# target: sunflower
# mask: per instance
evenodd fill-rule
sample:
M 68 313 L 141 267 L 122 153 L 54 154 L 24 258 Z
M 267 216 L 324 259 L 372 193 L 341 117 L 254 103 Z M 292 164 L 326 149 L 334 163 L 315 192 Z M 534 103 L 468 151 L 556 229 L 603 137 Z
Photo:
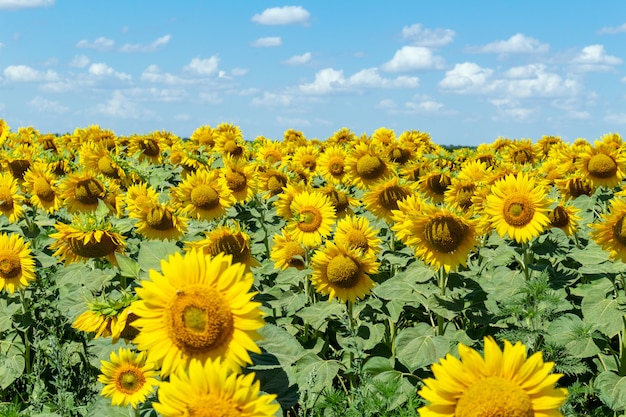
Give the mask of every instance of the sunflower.
M 222 225 L 210 231 L 206 232 L 204 239 L 197 241 L 189 242 L 185 242 L 186 249 L 201 249 L 205 255 L 214 256 L 220 253 L 231 255 L 233 263 L 243 263 L 246 267 L 246 271 L 250 271 L 251 268 L 260 266 L 260 264 L 251 254 L 250 236 L 242 230 L 239 222 L 233 221 L 233 225 Z
M 306 247 L 314 247 L 320 245 L 325 237 L 330 235 L 332 227 L 336 218 L 335 210 L 329 198 L 317 191 L 303 191 L 295 196 L 291 204 L 293 216 L 287 223 L 285 227 L 286 231 L 296 240 Z
M 216 129 L 215 144 L 213 148 L 215 152 L 220 154 L 224 157 L 228 156 L 232 158 L 242 158 L 247 159 L 248 150 L 247 149 L 247 144 L 244 139 L 240 128 L 231 124 L 225 123 L 221 123 Z
M 551 210 L 548 216 L 550 221 L 550 227 L 560 229 L 568 236 L 575 234 L 578 228 L 578 224 L 581 220 L 581 216 L 578 216 L 579 210 L 578 208 L 570 204 L 564 203 L 559 204 Z
M 359 206 L 361 202 L 358 198 L 352 196 L 349 191 L 345 189 L 345 186 L 328 184 L 325 187 L 314 189 L 329 198 L 331 203 L 335 210 L 336 216 L 338 219 L 343 218 L 347 215 L 354 214 L 353 207 Z
M 372 142 L 374 145 L 381 146 L 385 148 L 389 147 L 393 143 L 396 141 L 396 135 L 394 130 L 383 127 L 380 127 L 373 132 L 372 137 Z
M 339 184 L 343 182 L 348 172 L 345 165 L 347 155 L 348 155 L 344 147 L 337 145 L 327 147 L 321 154 L 317 162 L 317 172 L 328 182 L 334 184 Z
M 51 214 L 59 210 L 62 203 L 57 185 L 58 181 L 47 164 L 40 162 L 35 162 L 31 168 L 25 173 L 24 178 L 23 187 L 30 195 L 30 201 L 33 206 L 41 209 Z
M 405 238 L 407 245 L 414 248 L 416 256 L 436 269 L 444 268 L 446 272 L 457 269 L 459 265 L 466 265 L 468 256 L 477 244 L 476 222 L 462 215 L 458 215 L 445 208 L 426 203 L 421 205 L 420 211 L 408 218 L 408 234 Z
M 199 170 L 188 175 L 177 187 L 173 189 L 173 194 L 176 200 L 181 206 L 185 214 L 197 219 L 211 220 L 219 218 L 225 215 L 228 208 L 235 204 L 236 201 L 229 189 L 218 181 L 219 175 L 219 170 Z
M 128 348 L 120 348 L 117 353 L 111 352 L 109 361 L 102 360 L 98 381 L 105 385 L 101 391 L 101 395 L 112 400 L 112 405 L 117 406 L 126 406 L 130 404 L 133 408 L 137 408 L 138 404 L 145 401 L 147 397 L 159 383 L 156 377 L 158 373 L 150 363 L 146 363 L 147 357 L 146 352 L 135 353 Z
M 136 135 L 131 137 L 128 149 L 128 155 L 136 159 L 140 162 L 147 161 L 153 164 L 161 164 L 163 161 L 165 151 L 167 148 L 167 144 L 165 139 L 162 135 L 153 133 L 148 135 Z
M 125 238 L 113 228 L 108 220 L 104 219 L 98 219 L 95 215 L 89 214 L 74 217 L 71 224 L 66 224 L 57 222 L 55 225 L 57 232 L 49 235 L 49 237 L 56 240 L 48 247 L 55 251 L 52 256 L 59 256 L 65 264 L 85 261 L 92 258 L 107 258 L 112 265 L 117 265 L 115 254 L 117 252 L 122 253 L 125 247 Z
M 275 417 L 280 411 L 280 404 L 275 401 L 276 395 L 262 393 L 259 380 L 255 380 L 255 373 L 244 375 L 235 373 L 219 360 L 208 360 L 203 363 L 197 360 L 191 360 L 188 369 L 180 369 L 175 373 L 171 375 L 169 381 L 160 383 L 158 394 L 158 401 L 151 405 L 163 417 L 197 416 Z
M 418 410 L 421 417 L 470 417 L 481 416 L 486 417 L 505 416 L 563 417 L 558 409 L 566 400 L 568 394 L 565 388 L 555 388 L 555 384 L 563 375 L 550 373 L 555 363 L 543 361 L 542 352 L 537 352 L 528 358 L 526 348 L 520 341 L 513 345 L 506 340 L 502 351 L 493 338 L 484 337 L 484 358 L 475 350 L 462 344 L 458 345 L 460 360 L 449 354 L 431 367 L 434 378 L 426 378 L 424 382 L 425 386 L 417 393 L 430 403 Z
M 544 135 L 542 138 L 537 141 L 537 148 L 539 151 L 540 158 L 544 159 L 548 157 L 554 149 L 558 149 L 565 144 L 559 136 L 548 136 Z
M 584 174 L 580 173 L 572 173 L 566 175 L 562 178 L 556 179 L 555 184 L 564 199 L 575 199 L 582 195 L 592 196 L 594 190 L 590 182 Z
M 259 172 L 258 181 L 258 187 L 264 198 L 269 199 L 283 192 L 283 188 L 289 183 L 289 177 L 285 171 L 287 165 L 281 165 L 278 167 L 269 167 Z
M 8 136 L 10 131 L 10 127 L 4 119 L 0 119 L 0 146 L 3 145 L 6 140 Z
M 357 141 L 357 135 L 348 128 L 344 127 L 334 132 L 332 136 L 327 139 L 326 142 L 329 145 L 339 145 L 343 147 L 349 146 L 353 144 L 353 143 Z
M 472 204 L 472 198 L 474 195 L 477 188 L 477 182 L 465 176 L 460 175 L 451 179 L 451 183 L 450 185 L 444 194 L 444 202 L 450 207 L 465 212 L 471 212 Z
M 127 188 L 126 192 L 123 196 L 123 203 L 129 212 L 149 211 L 151 207 L 159 202 L 159 194 L 151 186 L 144 182 L 131 185 Z
M 305 269 L 306 265 L 306 250 L 304 246 L 297 241 L 292 239 L 288 233 L 285 233 L 285 230 L 281 230 L 281 234 L 274 234 L 272 239 L 273 243 L 270 253 L 270 258 L 274 263 L 276 269 L 281 269 L 285 270 L 291 267 L 301 270 Z
M 502 237 L 506 236 L 518 242 L 528 242 L 541 234 L 550 222 L 549 216 L 551 200 L 547 198 L 545 186 L 535 183 L 535 179 L 524 172 L 517 175 L 509 175 L 492 186 L 484 204 L 484 215 L 488 218 L 498 234 Z
M 92 171 L 83 171 L 76 173 L 72 173 L 60 181 L 59 185 L 60 193 L 60 198 L 62 198 L 64 206 L 68 212 L 73 213 L 91 212 L 95 211 L 99 204 L 99 201 L 104 201 L 107 194 L 107 190 L 102 177 Z
M 622 146 L 616 148 L 606 145 L 597 140 L 594 147 L 589 147 L 586 152 L 581 153 L 576 162 L 576 166 L 581 173 L 589 180 L 593 188 L 601 186 L 611 188 L 617 187 L 626 175 L 626 149 Z
M 336 298 L 344 302 L 348 301 L 354 302 L 358 299 L 363 299 L 375 284 L 369 275 L 377 272 L 379 265 L 374 254 L 353 249 L 328 241 L 324 247 L 316 251 L 311 260 L 313 272 L 311 280 L 319 294 L 329 295 L 329 301 Z
M 168 205 L 153 201 L 144 206 L 137 206 L 132 210 L 130 210 L 128 216 L 139 220 L 136 224 L 136 232 L 140 234 L 149 240 L 177 240 L 181 238 L 187 229 L 187 224 L 188 220 L 184 217 L 179 215 L 177 210 Z
M 94 333 L 94 338 L 105 337 L 112 336 L 112 343 L 115 344 L 121 337 L 125 340 L 132 340 L 136 334 L 136 330 L 130 324 L 137 318 L 130 309 L 131 303 L 137 298 L 133 295 L 124 291 L 120 299 L 115 300 L 110 298 L 103 300 L 96 299 L 86 300 L 85 303 L 87 309 L 75 318 L 71 326 L 78 330 L 89 333 Z
M 391 164 L 381 154 L 378 148 L 366 143 L 359 143 L 354 149 L 350 151 L 346 160 L 345 165 L 351 179 L 352 184 L 361 189 L 366 189 L 375 182 L 383 179 L 393 174 L 393 170 Z
M 20 236 L 16 234 L 10 234 L 0 233 L 0 290 L 5 289 L 12 294 L 18 289 L 26 288 L 30 282 L 36 280 L 35 269 L 35 261 L 30 251 L 30 243 L 26 241 Z
M 301 146 L 297 148 L 291 158 L 290 163 L 296 166 L 304 168 L 312 173 L 316 172 L 317 161 L 320 155 L 320 149 L 310 144 L 305 146 Z
M 411 195 L 415 194 L 415 183 L 400 179 L 398 176 L 393 176 L 386 180 L 382 180 L 371 185 L 369 189 L 363 194 L 362 201 L 366 209 L 379 218 L 384 220 L 388 223 L 392 222 L 392 211 L 398 209 L 398 203 Z
M 256 193 L 257 189 L 257 166 L 241 158 L 237 159 L 228 157 L 224 159 L 224 167 L 220 169 L 219 182 L 224 186 L 229 189 L 235 199 L 239 202 L 246 202 L 252 199 Z
M 313 191 L 311 187 L 302 182 L 289 182 L 283 188 L 283 192 L 279 194 L 277 199 L 273 205 L 277 215 L 287 221 L 293 218 L 293 214 L 291 205 L 295 196 L 305 191 Z
M 260 337 L 257 330 L 264 325 L 260 303 L 251 301 L 255 293 L 250 292 L 254 279 L 251 273 L 245 272 L 245 265 L 232 262 L 232 256 L 221 253 L 212 258 L 199 250 L 191 250 L 183 255 L 176 253 L 161 262 L 162 274 L 152 269 L 149 273 L 150 280 L 143 280 L 135 290 L 140 299 L 132 304 L 132 309 L 139 317 L 133 324 L 141 332 L 133 339 L 139 350 L 147 351 L 149 360 L 161 365 L 161 376 L 171 375 L 176 369 L 182 369 L 194 358 L 204 362 L 210 359 L 222 358 L 230 369 L 239 370 L 241 366 L 252 363 L 248 351 L 260 353 L 260 349 L 254 341 Z
M 440 203 L 444 201 L 446 191 L 447 191 L 451 184 L 452 178 L 448 169 L 433 168 L 430 172 L 419 180 L 418 184 L 421 192 L 434 203 Z
M 0 213 L 6 216 L 9 220 L 9 222 L 14 223 L 18 221 L 24 214 L 24 210 L 22 204 L 24 197 L 18 193 L 19 189 L 18 181 L 8 172 L 0 172 Z
M 588 225 L 592 228 L 591 235 L 592 239 L 606 251 L 607 251 L 612 259 L 619 259 L 623 262 L 626 262 L 626 225 L 625 221 L 626 215 L 626 199 L 619 197 L 614 197 L 611 202 L 608 208 L 608 212 L 601 215 L 600 221 Z
M 525 165 L 524 164 L 532 165 L 537 162 L 538 159 L 537 152 L 530 139 L 524 139 L 520 140 L 513 140 L 504 153 L 505 157 L 509 163 Z
M 119 164 L 120 159 L 115 150 L 115 148 L 109 149 L 102 143 L 84 143 L 80 149 L 79 156 L 82 166 L 87 169 L 98 172 L 107 177 L 114 179 L 120 179 L 125 177 L 124 169 Z
M 212 149 L 215 143 L 216 130 L 212 128 L 208 125 L 202 125 L 194 130 L 190 138 L 191 141 L 199 146 L 203 146 L 208 150 Z
M 375 255 L 380 251 L 381 239 L 377 237 L 377 230 L 372 228 L 367 217 L 351 215 L 337 221 L 336 225 L 336 229 L 333 236 L 333 241 L 340 245 Z
M 270 166 L 279 165 L 282 163 L 287 162 L 289 158 L 285 151 L 283 143 L 277 141 L 273 141 L 267 140 L 262 143 L 256 150 L 254 155 L 254 159 L 259 162 L 260 165 L 265 166 Z
M 408 197 L 404 200 L 398 203 L 398 210 L 392 210 L 392 222 L 391 229 L 395 234 L 395 238 L 399 240 L 404 244 L 407 245 L 412 236 L 410 229 L 412 226 L 412 220 L 415 214 L 421 212 L 423 204 L 426 204 L 421 195 L 415 194 Z

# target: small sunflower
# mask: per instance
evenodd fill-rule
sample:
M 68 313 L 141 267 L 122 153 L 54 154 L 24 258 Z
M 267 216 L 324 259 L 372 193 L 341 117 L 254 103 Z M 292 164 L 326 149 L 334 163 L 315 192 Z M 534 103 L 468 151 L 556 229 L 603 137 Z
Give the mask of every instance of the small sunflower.
M 330 201 L 335 210 L 336 216 L 338 219 L 343 218 L 348 215 L 354 214 L 353 209 L 361 204 L 360 200 L 351 194 L 349 189 L 340 185 L 327 184 L 325 187 L 314 189 L 329 198 Z
M 10 127 L 4 119 L 0 119 L 0 146 L 3 145 L 6 140 L 8 136 L 10 131 Z
M 284 146 L 281 142 L 275 141 L 265 140 L 256 150 L 254 154 L 254 159 L 259 162 L 260 165 L 265 166 L 270 166 L 279 165 L 287 162 L 289 158 L 285 151 Z
M 357 135 L 348 128 L 344 127 L 334 132 L 332 136 L 327 139 L 326 142 L 329 145 L 339 145 L 343 147 L 348 147 L 352 145 L 357 141 Z
M 296 240 L 307 247 L 314 247 L 320 245 L 325 237 L 330 235 L 334 223 L 336 218 L 335 210 L 330 201 L 329 198 L 317 191 L 303 191 L 295 196 L 291 204 L 293 216 L 288 222 L 286 226 L 286 231 Z
M 384 220 L 389 224 L 392 220 L 392 211 L 398 209 L 398 203 L 416 192 L 414 183 L 401 179 L 397 176 L 393 176 L 388 179 L 380 181 L 371 185 L 367 191 L 363 194 L 362 201 L 366 209 L 379 218 Z
M 372 228 L 367 217 L 351 215 L 337 221 L 336 225 L 336 229 L 333 236 L 333 241 L 338 244 L 346 247 L 375 255 L 381 250 L 381 239 L 377 237 L 377 230 Z
M 116 153 L 116 148 L 109 149 L 102 143 L 84 143 L 80 149 L 79 156 L 82 166 L 95 172 L 99 172 L 105 176 L 114 179 L 122 179 L 125 175 L 124 169 L 119 164 L 120 157 Z
M 193 218 L 199 219 L 210 220 L 217 219 L 225 215 L 228 208 L 234 205 L 236 201 L 229 189 L 218 181 L 219 175 L 219 171 L 215 170 L 199 170 L 188 175 L 177 187 L 173 189 L 174 196 L 181 206 L 184 213 Z
M 448 169 L 439 169 L 435 168 L 428 174 L 421 178 L 418 183 L 421 192 L 434 203 L 442 203 L 445 198 L 445 194 L 452 182 L 452 178 Z
M 293 214 L 291 205 L 295 196 L 305 191 L 311 192 L 313 189 L 302 182 L 289 182 L 283 188 L 283 192 L 279 194 L 277 199 L 273 205 L 277 215 L 287 221 L 293 218 Z
M 570 173 L 561 178 L 555 180 L 555 184 L 564 199 L 575 199 L 582 195 L 592 196 L 594 189 L 590 181 L 583 173 Z
M 122 198 L 124 204 L 129 212 L 149 211 L 151 207 L 159 202 L 159 194 L 151 186 L 144 182 L 140 182 L 140 183 L 129 186 Z
M 156 202 L 152 202 L 145 206 L 137 206 L 129 212 L 129 217 L 137 219 L 136 228 L 136 232 L 140 234 L 149 240 L 177 240 L 181 238 L 187 229 L 188 219 L 179 215 L 177 211 L 169 205 Z
M 72 173 L 60 181 L 59 186 L 60 192 L 60 196 L 63 200 L 64 207 L 71 213 L 75 213 L 92 212 L 96 210 L 100 201 L 104 201 L 107 194 L 107 190 L 102 177 L 98 174 L 91 171 L 80 171 L 82 172 Z
M 380 127 L 373 132 L 372 137 L 372 142 L 374 145 L 381 146 L 386 148 L 396 141 L 396 135 L 394 129 L 389 129 L 385 127 Z
M 459 175 L 452 178 L 450 185 L 444 194 L 444 202 L 450 207 L 465 212 L 470 212 L 472 205 L 472 199 L 478 187 L 476 181 L 464 176 Z
M 232 372 L 233 371 L 218 360 L 208 360 L 203 363 L 197 360 L 191 360 L 188 369 L 180 369 L 175 373 L 171 375 L 169 380 L 160 384 L 158 392 L 158 402 L 152 403 L 154 410 L 164 417 L 193 416 L 274 417 L 280 412 L 280 404 L 275 401 L 276 395 L 262 393 L 259 380 L 255 381 L 255 373 L 244 375 Z
M 606 251 L 607 251 L 612 259 L 618 259 L 626 263 L 626 199 L 619 197 L 614 197 L 611 201 L 607 213 L 602 214 L 600 220 L 588 225 L 592 228 L 591 235 L 592 239 Z
M 289 177 L 285 170 L 287 165 L 280 165 L 278 168 L 270 167 L 260 171 L 259 170 L 258 183 L 259 190 L 265 199 L 269 199 L 282 193 L 284 188 L 290 181 Z
M 276 269 L 281 269 L 285 270 L 291 267 L 301 270 L 305 269 L 306 265 L 306 248 L 296 240 L 292 240 L 289 234 L 282 230 L 280 234 L 275 234 L 272 239 L 273 243 L 270 253 L 270 258 L 274 263 Z
M 368 294 L 375 284 L 369 275 L 377 272 L 379 264 L 373 254 L 354 249 L 350 249 L 332 242 L 328 241 L 324 247 L 316 251 L 311 260 L 313 272 L 311 280 L 319 294 L 329 295 L 329 301 L 336 298 L 344 302 L 348 301 L 354 302 L 358 299 L 362 299 Z
M 361 189 L 365 190 L 372 184 L 393 174 L 392 164 L 385 159 L 377 148 L 367 143 L 360 143 L 349 153 L 345 164 L 351 179 L 352 184 Z
M 563 417 L 558 410 L 567 398 L 567 389 L 554 387 L 562 374 L 550 374 L 555 363 L 543 361 L 541 352 L 534 353 L 531 357 L 527 357 L 526 348 L 520 341 L 514 344 L 505 340 L 503 351 L 491 337 L 485 337 L 484 342 L 484 356 L 460 343 L 458 347 L 460 360 L 449 354 L 431 367 L 434 377 L 424 379 L 425 386 L 417 393 L 430 403 L 418 410 L 421 417 L 473 417 L 477 416 L 492 417 L 503 415 L 525 417 Z
M 261 353 L 255 342 L 261 336 L 256 331 L 264 325 L 260 303 L 251 301 L 255 293 L 250 292 L 254 279 L 251 273 L 245 272 L 245 265 L 232 262 L 232 257 L 221 253 L 211 258 L 199 250 L 192 250 L 183 255 L 176 253 L 160 263 L 162 273 L 150 269 L 150 280 L 143 280 L 135 290 L 140 299 L 132 304 L 132 309 L 139 318 L 132 324 L 140 330 L 134 341 L 139 350 L 148 351 L 148 360 L 161 366 L 161 375 L 166 376 L 186 367 L 191 359 L 197 359 L 204 363 L 210 359 L 221 358 L 229 368 L 238 371 L 241 366 L 252 362 L 248 352 Z
M 626 148 L 623 146 L 616 148 L 606 145 L 599 141 L 596 141 L 595 146 L 589 148 L 579 156 L 576 162 L 576 166 L 580 172 L 584 174 L 594 188 L 601 186 L 613 188 L 620 184 L 620 183 L 626 175 Z
M 560 229 L 568 236 L 575 234 L 578 228 L 578 223 L 582 220 L 580 216 L 578 216 L 579 210 L 578 208 L 570 204 L 562 203 L 552 209 L 548 215 L 550 222 L 550 227 Z
M 215 145 L 213 146 L 214 151 L 222 155 L 222 157 L 241 158 L 247 159 L 248 150 L 246 141 L 244 140 L 242 132 L 240 128 L 231 124 L 223 123 L 216 127 Z
M 344 147 L 339 145 L 334 145 L 325 148 L 323 152 L 321 153 L 317 162 L 317 168 L 318 172 L 328 183 L 339 184 L 343 182 L 348 178 L 347 175 L 348 171 L 346 169 L 345 164 L 347 153 Z
M 24 197 L 18 193 L 19 189 L 18 181 L 8 172 L 2 172 L 0 175 L 0 213 L 6 216 L 9 220 L 9 222 L 14 223 L 18 221 L 22 216 L 23 218 L 24 210 L 22 204 Z
M 535 148 L 530 139 L 513 140 L 504 154 L 508 162 L 512 164 L 516 164 L 525 165 L 523 164 L 533 165 L 539 158 Z
M 509 175 L 494 184 L 484 203 L 484 215 L 488 218 L 498 234 L 502 237 L 506 236 L 518 242 L 528 242 L 541 234 L 550 222 L 548 215 L 551 201 L 547 196 L 544 186 L 535 182 L 534 178 L 525 173 L 521 173 L 517 175 Z
M 20 236 L 16 234 L 12 234 L 0 233 L 0 290 L 5 289 L 12 295 L 16 289 L 21 289 L 27 287 L 30 283 L 36 279 L 35 268 L 35 261 L 30 250 L 30 243 L 26 241 Z
M 105 385 L 101 391 L 101 395 L 107 398 L 111 398 L 112 405 L 117 406 L 126 406 L 130 404 L 133 408 L 137 408 L 138 404 L 144 402 L 149 394 L 158 386 L 159 382 L 156 378 L 158 372 L 153 368 L 152 364 L 146 362 L 147 358 L 146 352 L 135 353 L 128 348 L 120 348 L 117 353 L 111 351 L 109 361 L 102 360 L 98 381 Z
M 224 158 L 224 167 L 220 169 L 219 181 L 222 186 L 228 188 L 235 199 L 239 202 L 246 202 L 252 199 L 256 193 L 257 189 L 257 168 L 255 164 L 251 164 L 245 159 Z
M 212 128 L 208 125 L 202 125 L 194 130 L 190 138 L 191 141 L 200 146 L 204 146 L 206 149 L 211 150 L 215 144 L 216 130 Z
M 23 187 L 30 195 L 30 201 L 33 206 L 41 209 L 50 214 L 54 213 L 60 209 L 62 201 L 59 195 L 59 190 L 57 186 L 58 181 L 47 164 L 40 162 L 36 162 L 24 175 Z
M 165 151 L 167 148 L 167 144 L 165 138 L 159 134 L 151 134 L 147 135 L 136 135 L 131 137 L 128 149 L 128 156 L 136 157 L 139 162 L 147 161 L 153 164 L 161 164 L 163 161 Z
M 290 162 L 292 164 L 299 167 L 302 167 L 312 173 L 315 173 L 318 162 L 317 162 L 320 155 L 320 149 L 310 144 L 309 145 L 298 147 L 292 156 Z

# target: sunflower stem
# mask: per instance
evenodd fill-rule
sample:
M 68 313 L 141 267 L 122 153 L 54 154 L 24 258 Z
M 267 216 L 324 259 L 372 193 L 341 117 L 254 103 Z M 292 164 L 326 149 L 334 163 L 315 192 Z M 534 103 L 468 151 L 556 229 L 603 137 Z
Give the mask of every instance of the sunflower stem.
M 442 298 L 445 297 L 448 279 L 448 273 L 444 267 L 440 267 L 438 273 L 438 284 L 440 291 L 440 295 Z M 440 336 L 444 334 L 445 326 L 445 318 L 438 313 L 436 313 L 437 317 L 437 334 Z
M 27 375 L 30 375 L 32 370 L 31 357 L 31 345 L 28 333 L 29 327 L 23 332 L 24 340 L 24 350 L 25 368 Z M 28 301 L 25 296 L 24 288 L 19 288 L 18 292 L 24 315 L 27 315 L 29 311 Z
M 523 242 L 522 245 L 522 264 L 521 264 L 524 275 L 526 281 L 530 281 L 531 273 L 530 265 L 533 261 L 533 255 L 530 242 Z
M 355 332 L 356 325 L 356 321 L 354 315 L 353 302 L 349 300 L 346 303 L 346 309 L 348 317 L 349 327 L 349 334 L 351 338 L 356 337 L 356 330 Z M 354 363 L 354 353 L 353 349 L 349 349 L 349 360 L 350 366 L 349 379 L 350 387 L 353 391 L 357 385 L 356 374 L 352 368 Z

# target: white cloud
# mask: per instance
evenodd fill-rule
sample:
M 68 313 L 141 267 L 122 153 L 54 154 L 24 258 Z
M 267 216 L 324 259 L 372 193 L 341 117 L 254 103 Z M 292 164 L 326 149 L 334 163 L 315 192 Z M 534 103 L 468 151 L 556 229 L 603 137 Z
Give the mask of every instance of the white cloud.
M 289 118 L 281 116 L 277 116 L 276 121 L 278 125 L 285 126 L 290 128 L 301 129 L 304 127 L 308 127 L 312 124 L 309 120 L 300 118 Z
M 615 34 L 619 33 L 626 32 L 626 23 L 623 24 L 615 27 L 604 27 L 598 31 L 598 33 L 603 34 Z
M 390 99 L 382 99 L 377 105 L 378 108 L 380 108 L 388 110 L 392 110 L 397 108 L 397 105 L 394 100 Z
M 480 91 L 488 82 L 494 70 L 483 68 L 476 64 L 470 62 L 466 62 L 461 64 L 456 64 L 452 70 L 447 71 L 443 80 L 439 84 L 440 87 L 445 89 L 454 90 L 458 93 L 466 93 L 474 91 Z
M 76 45 L 77 48 L 82 48 L 93 49 L 101 51 L 105 51 L 113 49 L 115 45 L 115 41 L 112 40 L 105 37 L 98 37 L 95 41 L 91 42 L 87 40 L 80 40 Z
M 340 89 L 345 87 L 346 80 L 343 76 L 343 71 L 330 68 L 326 68 L 317 72 L 315 76 L 315 80 L 311 83 L 300 85 L 299 88 L 303 93 L 320 94 L 330 93 L 335 90 Z
M 412 26 L 402 28 L 402 37 L 406 40 L 417 46 L 430 47 L 437 47 L 444 46 L 453 41 L 455 34 L 454 30 L 441 28 L 433 29 L 428 29 L 422 28 L 421 24 L 413 24 Z
M 506 40 L 493 42 L 481 47 L 467 49 L 471 52 L 482 53 L 493 53 L 502 55 L 515 54 L 524 54 L 545 53 L 549 51 L 549 45 L 541 43 L 537 40 L 519 33 Z
M 264 38 L 259 38 L 252 42 L 250 46 L 257 47 L 273 47 L 282 45 L 282 41 L 281 37 L 262 37 Z
M 382 70 L 393 72 L 407 71 L 427 69 L 439 69 L 444 67 L 444 58 L 434 55 L 430 49 L 419 46 L 404 46 L 394 54 L 392 59 L 381 66 Z
M 189 96 L 188 92 L 183 89 L 164 89 L 152 87 L 150 88 L 137 88 L 127 89 L 122 92 L 135 101 L 158 102 L 180 102 Z
M 300 6 L 286 6 L 282 7 L 275 7 L 266 9 L 260 14 L 256 14 L 250 19 L 254 22 L 265 25 L 278 25 L 301 24 L 307 25 L 310 15 L 308 11 Z
M 55 81 L 59 79 L 57 72 L 50 70 L 44 72 L 36 70 L 28 66 L 22 65 L 13 65 L 6 67 L 3 73 L 5 77 L 8 81 L 23 82 Z
M 360 86 L 382 88 L 417 88 L 419 85 L 419 78 L 415 77 L 400 76 L 394 79 L 387 79 L 380 76 L 376 68 L 368 68 L 360 71 L 349 77 L 346 83 L 350 86 Z
M 591 119 L 591 116 L 589 112 L 585 111 L 570 110 L 569 112 L 568 110 L 567 116 L 569 119 L 580 120 L 587 120 Z
M 381 77 L 376 68 L 371 68 L 362 70 L 354 74 L 348 78 L 345 78 L 342 70 L 336 70 L 332 68 L 326 68 L 316 72 L 315 79 L 312 83 L 303 84 L 299 86 L 299 90 L 304 93 L 311 94 L 325 94 L 340 91 L 344 91 L 358 89 L 363 87 L 378 88 L 417 88 L 420 80 L 416 77 L 411 77 L 401 76 L 394 79 L 390 79 Z
M 622 63 L 622 59 L 614 56 L 608 55 L 606 53 L 603 45 L 596 44 L 584 47 L 581 51 L 571 62 L 575 67 L 577 69 L 581 71 L 608 71 L 614 68 L 613 67 Z
M 425 100 L 420 102 L 409 102 L 405 103 L 405 107 L 410 111 L 429 112 L 433 113 L 441 110 L 444 106 L 443 104 L 432 100 Z
M 76 55 L 68 65 L 72 67 L 83 68 L 90 64 L 90 60 L 87 56 L 83 55 Z
M 46 7 L 54 5 L 55 0 L 0 0 L 0 9 L 11 10 L 15 10 L 27 8 L 31 8 Z
M 131 76 L 125 73 L 121 72 L 117 72 L 106 64 L 104 63 L 94 63 L 89 66 L 88 73 L 97 77 L 103 77 L 112 76 L 117 78 L 121 80 L 130 80 Z
M 214 74 L 218 72 L 219 58 L 215 55 L 209 58 L 205 59 L 197 58 L 193 58 L 190 63 L 183 68 L 184 70 L 197 75 L 206 76 Z
M 264 92 L 263 97 L 254 97 L 251 101 L 250 105 L 264 107 L 266 106 L 271 107 L 290 107 L 294 100 L 295 96 L 291 94 L 280 93 Z
M 29 107 L 41 112 L 51 113 L 55 113 L 60 114 L 69 111 L 69 107 L 61 105 L 58 101 L 51 101 L 41 97 L 37 96 L 27 103 Z
M 505 72 L 505 79 L 497 80 L 492 86 L 497 89 L 502 89 L 508 96 L 525 98 L 530 97 L 554 97 L 565 96 L 576 93 L 579 89 L 579 85 L 577 81 L 573 79 L 564 79 L 558 74 L 547 72 L 545 65 L 539 64 L 518 67 L 514 67 Z
M 190 82 L 190 81 L 178 76 L 168 73 L 163 73 L 158 66 L 153 64 L 148 67 L 141 75 L 139 80 L 157 83 L 162 83 L 175 85 L 180 84 L 186 84 Z
M 125 44 L 121 46 L 119 50 L 122 52 L 130 53 L 131 52 L 153 52 L 159 49 L 163 46 L 168 44 L 171 39 L 171 35 L 167 34 L 157 39 L 151 43 L 147 45 L 139 44 Z
M 604 117 L 604 121 L 617 124 L 626 124 L 626 113 L 611 113 Z
M 96 110 L 99 113 L 109 116 L 122 119 L 138 119 L 141 113 L 136 103 L 133 102 L 120 91 L 116 89 L 113 93 L 111 98 L 104 103 L 97 105 Z
M 312 58 L 312 54 L 309 52 L 307 52 L 301 55 L 296 55 L 291 57 L 283 62 L 288 65 L 294 65 L 294 66 L 306 64 L 310 62 Z

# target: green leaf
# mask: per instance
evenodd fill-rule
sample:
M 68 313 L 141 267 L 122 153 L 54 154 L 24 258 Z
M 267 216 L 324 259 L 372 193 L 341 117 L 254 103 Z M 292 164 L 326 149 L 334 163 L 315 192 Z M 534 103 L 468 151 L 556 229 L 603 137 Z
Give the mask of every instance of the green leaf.
M 141 269 L 140 264 L 131 258 L 125 255 L 118 253 L 114 253 L 120 270 L 120 274 L 125 277 L 133 278 L 138 280 Z
M 330 317 L 340 317 L 346 313 L 346 307 L 342 304 L 335 302 L 320 302 L 304 308 L 297 315 L 306 323 L 312 326 L 312 328 L 321 331 L 325 331 Z
M 87 415 L 91 417 L 133 417 L 136 415 L 134 409 L 129 405 L 125 407 L 119 406 L 112 406 L 111 399 L 99 395 L 95 400 L 90 406 L 87 411 Z
M 12 333 L 5 339 L 0 341 L 0 388 L 5 389 L 9 387 L 13 382 L 23 374 L 25 367 L 25 360 L 24 356 L 25 348 L 21 340 L 21 337 L 16 333 Z
M 259 347 L 274 355 L 283 367 L 288 366 L 294 363 L 305 355 L 306 351 L 300 344 L 296 338 L 280 327 L 267 323 L 258 331 L 263 339 L 258 342 Z
M 140 247 L 137 261 L 140 266 L 141 270 L 146 271 L 153 269 L 157 271 L 161 271 L 161 260 L 168 260 L 169 256 L 175 253 L 180 253 L 181 251 L 174 241 L 163 241 L 155 240 L 153 241 L 142 241 Z
M 549 343 L 555 343 L 564 346 L 570 355 L 580 358 L 586 358 L 594 356 L 600 352 L 600 349 L 596 343 L 597 339 L 600 343 L 602 338 L 600 334 L 595 330 L 593 325 L 585 323 L 577 316 L 573 314 L 565 314 L 554 320 L 549 326 L 546 335 L 546 341 Z
M 0 333 L 4 332 L 12 328 L 13 322 L 13 317 L 14 313 L 21 309 L 21 304 L 16 302 L 14 303 L 8 304 L 6 299 L 2 298 L 0 301 Z
M 310 393 L 307 397 L 307 403 L 310 405 L 315 402 L 317 395 L 325 389 L 333 386 L 333 379 L 337 376 L 339 369 L 339 362 L 330 360 L 324 360 L 312 353 L 308 353 L 296 363 L 295 368 L 296 376 L 296 380 L 301 391 L 304 390 Z
M 592 240 L 590 240 L 586 247 L 581 249 L 574 247 L 572 247 L 569 253 L 570 257 L 580 263 L 585 267 L 588 267 L 592 265 L 598 265 L 609 261 L 608 253 Z
M 594 387 L 599 393 L 599 395 L 603 402 L 614 411 L 622 411 L 626 409 L 626 377 L 621 377 L 610 371 L 604 371 L 597 376 L 594 382 Z
M 450 351 L 449 341 L 444 336 L 435 336 L 433 328 L 424 323 L 419 323 L 415 327 L 402 329 L 398 334 L 395 341 L 397 359 L 412 372 L 420 368 L 436 363 Z
M 586 294 L 581 303 L 581 308 L 585 322 L 595 324 L 597 329 L 609 337 L 617 335 L 622 330 L 624 312 L 620 307 L 620 303 L 623 302 L 623 298 L 614 298 L 603 291 L 599 290 L 594 290 Z

